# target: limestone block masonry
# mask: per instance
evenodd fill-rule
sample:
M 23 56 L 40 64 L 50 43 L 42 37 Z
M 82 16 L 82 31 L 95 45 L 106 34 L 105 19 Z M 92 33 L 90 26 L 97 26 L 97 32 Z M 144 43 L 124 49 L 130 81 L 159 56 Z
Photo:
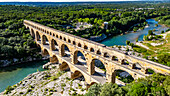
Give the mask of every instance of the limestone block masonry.
M 85 80 L 88 84 L 97 83 L 101 83 L 110 82 L 115 83 L 115 78 L 117 69 L 118 70 L 123 70 L 129 73 L 134 79 L 141 78 L 142 78 L 149 75 L 147 71 L 149 69 L 151 69 L 158 73 L 169 75 L 170 73 L 170 67 L 154 62 L 141 58 L 133 56 L 127 55 L 117 50 L 115 50 L 102 44 L 92 41 L 76 36 L 72 35 L 68 33 L 57 30 L 37 23 L 28 20 L 24 20 L 24 25 L 28 28 L 29 28 L 31 36 L 35 39 L 35 41 L 42 51 L 42 55 L 49 55 L 50 57 L 50 62 L 60 64 L 60 69 L 63 70 L 70 68 L 70 69 L 72 73 L 71 78 L 75 78 L 79 77 L 83 75 L 85 79 Z M 95 66 L 94 62 L 96 59 L 101 61 L 104 65 L 106 69 L 106 78 L 101 77 L 103 76 L 98 76 L 94 75 L 95 73 Z M 82 65 L 76 63 L 78 63 L 77 56 L 78 52 L 80 52 L 84 55 L 87 65 L 87 67 L 86 67 Z M 67 46 L 70 52 L 70 57 L 66 57 L 65 50 L 65 46 Z M 123 63 L 126 61 L 130 62 L 127 64 Z M 58 46 L 58 50 L 55 49 L 56 45 Z M 136 66 L 140 66 L 140 68 L 136 68 Z

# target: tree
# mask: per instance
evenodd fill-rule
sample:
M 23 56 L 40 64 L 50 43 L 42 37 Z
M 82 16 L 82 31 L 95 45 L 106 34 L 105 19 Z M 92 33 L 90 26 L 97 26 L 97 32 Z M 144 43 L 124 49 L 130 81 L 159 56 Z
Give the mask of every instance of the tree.
M 151 30 L 149 30 L 148 33 L 148 35 L 153 35 L 153 31 Z
M 102 85 L 100 84 L 95 84 L 93 85 L 89 88 L 87 94 L 86 92 L 85 96 L 99 96 L 100 94 Z
M 129 45 L 130 43 L 130 41 L 128 40 L 126 40 L 126 45 Z
M 138 84 L 134 84 L 128 93 L 128 95 L 133 96 L 147 96 L 148 92 L 148 86 L 146 84 L 140 83 L 136 83 Z

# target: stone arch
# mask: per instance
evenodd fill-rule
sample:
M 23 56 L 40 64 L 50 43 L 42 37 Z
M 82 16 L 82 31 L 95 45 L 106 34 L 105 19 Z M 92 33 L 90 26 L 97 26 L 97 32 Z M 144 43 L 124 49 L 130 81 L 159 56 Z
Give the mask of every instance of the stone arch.
M 148 74 L 152 74 L 158 72 L 153 68 L 147 67 L 149 68 L 147 68 L 143 71 L 146 71 L 143 73 Z
M 75 79 L 81 77 L 85 78 L 84 79 L 83 81 L 87 81 L 86 80 L 85 76 L 79 71 L 77 70 L 75 71 L 73 71 L 75 72 L 71 74 L 71 79 Z
M 47 33 L 48 34 L 49 34 L 48 30 Z M 45 32 L 46 32 L 46 31 L 45 30 Z
M 116 76 L 118 76 L 119 77 L 121 73 L 120 72 L 126 72 L 124 73 L 124 76 L 121 77 L 125 77 L 133 80 L 130 80 L 130 81 L 128 80 L 129 82 L 124 82 L 124 83 L 129 83 L 132 82 L 136 78 L 134 77 L 136 74 L 134 74 L 123 69 L 115 69 L 113 72 L 111 76 L 111 82 L 114 83 L 116 82 Z M 119 76 L 118 75 L 119 74 Z M 130 76 L 128 77 L 128 76 Z M 120 78 L 122 78 L 120 77 Z M 126 73 L 126 74 L 125 74 Z M 122 74 L 123 75 L 123 74 Z M 122 82 L 123 82 L 123 81 Z
M 71 41 L 72 40 L 68 39 L 68 43 L 71 43 Z
M 104 57 L 109 58 L 110 57 L 108 53 L 106 51 L 104 54 Z
M 58 38 L 58 35 L 56 35 L 56 38 Z
M 82 46 L 81 43 L 78 43 L 78 47 L 81 47 Z
M 90 52 L 94 52 L 94 48 L 90 48 Z
M 81 51 L 77 50 L 74 52 L 73 59 L 73 63 L 76 64 L 80 64 L 87 65 L 85 54 Z
M 65 71 L 70 70 L 69 64 L 65 63 L 67 62 L 62 62 L 62 63 L 59 67 L 59 68 L 61 71 Z
M 96 53 L 99 55 L 101 55 L 101 51 L 99 49 Z
M 52 35 L 51 31 L 50 34 L 51 35 Z M 48 31 L 47 30 L 47 32 L 48 32 Z
M 84 45 L 84 49 L 87 50 L 88 50 L 88 46 L 86 45 Z
M 96 73 L 98 73 L 104 76 L 106 76 L 106 71 L 106 67 L 104 63 L 105 62 L 99 59 L 95 59 L 97 58 L 93 59 L 92 60 L 90 64 L 90 69 L 88 69 L 92 71 L 90 71 L 90 75 L 92 75 Z M 99 70 L 94 70 L 96 69 L 94 68 L 97 67 L 97 69 Z M 105 71 L 101 72 L 102 70 L 105 70 Z M 101 71 L 97 71 L 100 70 L 101 70 Z
M 59 63 L 59 61 L 56 55 L 54 55 L 49 59 L 51 59 L 50 62 L 53 63 Z
M 53 33 L 54 38 L 55 36 L 55 34 Z
M 76 45 L 76 43 L 77 42 L 73 41 L 73 45 Z
M 121 64 L 124 65 L 129 65 L 129 64 L 128 60 L 124 59 L 122 61 L 121 59 Z
M 56 40 L 52 39 L 51 41 L 51 45 L 52 51 L 58 51 L 58 42 L 57 44 Z
M 42 55 L 46 56 L 50 55 L 47 49 L 43 49 L 42 54 Z
M 36 37 L 37 41 L 41 41 L 41 37 L 38 31 L 36 31 Z
M 66 44 L 62 44 L 61 47 L 61 56 L 64 57 L 70 57 L 71 55 L 71 51 L 67 45 Z
M 116 61 L 118 61 L 118 57 L 114 56 L 112 56 L 111 60 Z
M 60 36 L 60 39 L 62 39 L 62 36 Z
M 66 41 L 66 38 L 64 36 L 64 41 Z
M 134 63 L 135 65 L 134 64 L 135 68 L 134 69 L 140 70 L 144 71 L 146 69 L 139 63 L 138 62 Z
M 49 45 L 49 41 L 47 37 L 45 36 L 47 35 L 43 35 L 42 38 L 43 45 Z
M 30 33 L 31 31 L 31 35 L 35 40 L 35 33 L 33 29 L 31 29 Z

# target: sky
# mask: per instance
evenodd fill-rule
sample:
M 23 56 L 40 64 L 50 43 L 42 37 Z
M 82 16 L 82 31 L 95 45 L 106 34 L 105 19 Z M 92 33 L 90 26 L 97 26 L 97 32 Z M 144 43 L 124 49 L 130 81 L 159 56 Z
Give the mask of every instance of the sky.
M 79 2 L 84 1 L 104 1 L 102 2 L 107 1 L 138 1 L 136 0 L 0 0 L 0 2 L 72 2 L 81 1 Z

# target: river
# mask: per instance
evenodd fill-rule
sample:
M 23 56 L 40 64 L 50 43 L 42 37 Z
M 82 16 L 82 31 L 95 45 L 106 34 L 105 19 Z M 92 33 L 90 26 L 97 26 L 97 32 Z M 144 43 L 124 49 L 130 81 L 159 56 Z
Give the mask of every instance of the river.
M 39 71 L 43 71 L 44 69 L 43 70 L 42 65 L 48 62 L 48 60 L 44 61 L 37 61 L 25 63 L 11 66 L 1 69 L 0 70 L 0 92 L 4 91 L 7 86 L 9 85 L 11 86 L 19 82 L 23 79 L 29 74 Z
M 145 30 L 140 30 L 134 33 L 135 32 L 128 33 L 124 35 L 120 35 L 109 38 L 101 42 L 101 43 L 106 45 L 106 46 L 121 45 L 126 45 L 126 40 L 130 40 L 129 41 L 134 43 L 136 40 L 137 38 L 139 42 L 140 41 L 144 40 L 143 39 L 143 36 L 148 34 L 148 30 L 152 30 L 155 29 L 157 30 L 153 33 L 160 34 L 163 29 L 164 31 L 168 29 L 168 28 L 161 25 L 159 25 L 158 22 L 153 19 L 148 19 L 145 21 L 147 21 L 149 25 L 150 26 L 144 29 Z M 159 27 L 155 27 L 155 24 L 158 24 L 158 26 Z
M 39 71 L 43 71 L 42 66 L 44 64 L 48 62 L 49 61 L 35 61 L 37 62 L 32 62 L 20 64 L 19 65 L 11 66 L 6 68 L 5 71 L 2 72 L 2 69 L 0 69 L 1 73 L 0 71 L 0 92 L 4 91 L 7 86 L 9 85 L 11 86 L 17 83 L 23 79 L 29 74 L 36 72 L 37 72 L 37 68 Z M 115 37 L 109 38 L 100 43 L 107 45 L 107 46 L 120 45 L 126 45 L 126 40 L 130 40 L 131 42 L 135 42 L 138 37 L 139 41 L 142 41 L 144 35 L 147 35 L 149 29 L 150 30 L 156 29 L 156 31 L 155 33 L 159 34 L 163 30 L 169 29 L 166 27 L 164 27 L 160 25 L 157 26 L 159 27 L 155 27 L 155 24 L 159 23 L 157 22 L 153 19 L 148 19 L 147 21 L 150 26 L 146 28 L 143 30 L 138 31 L 135 33 L 130 33 L 123 35 L 113 36 Z

